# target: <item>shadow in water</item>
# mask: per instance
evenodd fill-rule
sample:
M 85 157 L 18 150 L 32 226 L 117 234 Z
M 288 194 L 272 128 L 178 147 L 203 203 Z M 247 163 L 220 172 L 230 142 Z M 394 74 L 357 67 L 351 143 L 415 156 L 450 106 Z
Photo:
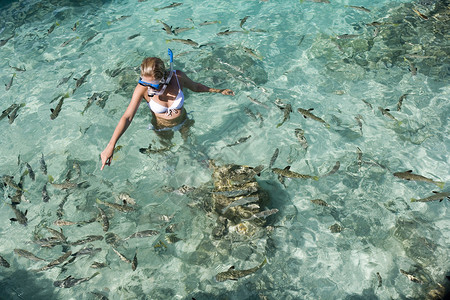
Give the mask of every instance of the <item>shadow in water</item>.
M 55 289 L 51 280 L 44 278 L 40 275 L 24 270 L 17 270 L 12 272 L 4 272 L 0 278 L 0 300 L 32 299 L 36 300 L 45 299 L 56 299 Z

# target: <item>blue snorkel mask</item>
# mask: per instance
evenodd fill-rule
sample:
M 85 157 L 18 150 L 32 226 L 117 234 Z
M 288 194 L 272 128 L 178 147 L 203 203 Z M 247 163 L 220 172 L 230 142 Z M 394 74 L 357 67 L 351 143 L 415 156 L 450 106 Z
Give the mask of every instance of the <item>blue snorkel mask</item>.
M 164 93 L 166 88 L 170 82 L 173 74 L 173 54 L 172 50 L 168 47 L 168 54 L 170 58 L 170 72 L 166 80 L 162 79 L 158 82 L 146 82 L 142 80 L 142 78 L 139 79 L 138 83 L 143 86 L 148 87 L 148 94 L 151 98 L 152 97 L 156 95 L 160 95 Z

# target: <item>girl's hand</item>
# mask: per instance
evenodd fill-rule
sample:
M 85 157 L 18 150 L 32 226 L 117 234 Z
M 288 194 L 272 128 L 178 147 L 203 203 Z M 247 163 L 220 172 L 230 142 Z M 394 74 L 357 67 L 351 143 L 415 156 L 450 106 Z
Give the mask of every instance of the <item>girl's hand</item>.
M 101 169 L 102 171 L 105 166 L 106 165 L 110 166 L 113 155 L 113 149 L 110 149 L 110 147 L 108 147 L 101 153 L 101 157 L 102 165 Z
M 230 89 L 225 89 L 221 91 L 221 94 L 225 95 L 229 95 L 233 96 L 235 95 L 233 91 Z

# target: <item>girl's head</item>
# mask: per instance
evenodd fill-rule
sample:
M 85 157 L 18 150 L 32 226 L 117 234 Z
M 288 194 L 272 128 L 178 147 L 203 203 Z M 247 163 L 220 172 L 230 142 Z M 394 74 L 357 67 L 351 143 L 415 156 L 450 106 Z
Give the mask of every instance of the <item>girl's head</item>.
M 164 63 L 160 58 L 154 57 L 149 57 L 144 59 L 140 67 L 141 73 L 141 77 L 150 77 L 154 79 L 155 80 L 160 80 L 164 77 L 166 72 Z

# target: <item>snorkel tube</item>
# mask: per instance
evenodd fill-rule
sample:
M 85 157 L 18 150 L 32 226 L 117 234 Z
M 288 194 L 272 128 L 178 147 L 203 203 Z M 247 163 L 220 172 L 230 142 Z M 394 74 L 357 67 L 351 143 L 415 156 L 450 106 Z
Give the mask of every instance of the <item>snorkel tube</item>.
M 170 58 L 170 68 L 172 72 L 173 70 L 173 53 L 171 49 L 169 47 L 168 50 L 168 54 Z

